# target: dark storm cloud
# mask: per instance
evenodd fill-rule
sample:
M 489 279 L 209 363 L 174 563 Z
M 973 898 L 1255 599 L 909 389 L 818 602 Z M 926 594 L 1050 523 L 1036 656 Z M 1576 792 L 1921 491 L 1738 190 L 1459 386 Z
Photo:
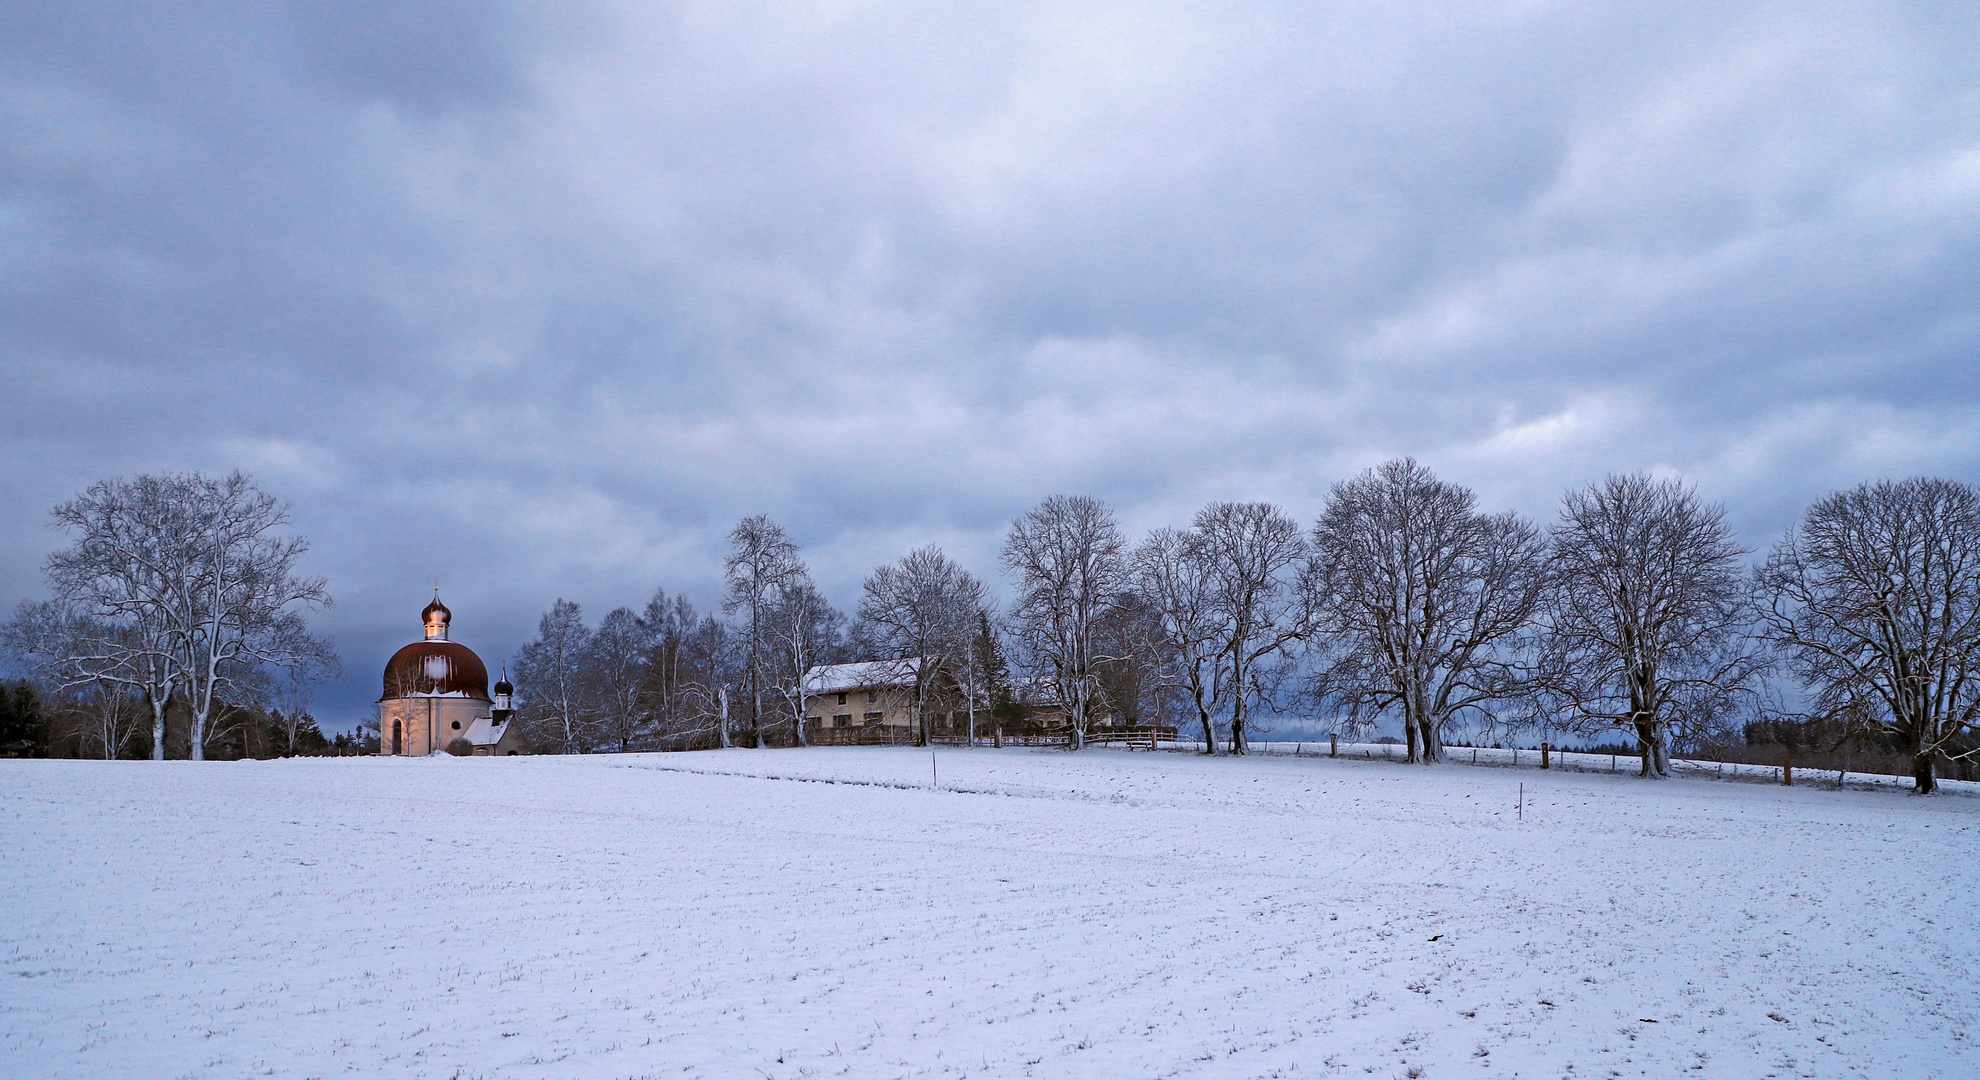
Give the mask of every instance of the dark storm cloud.
M 1681 472 L 1732 506 L 1750 544 L 1762 546 L 1812 497 L 1869 476 L 1929 471 L 1973 480 L 1980 449 L 1973 358 L 1980 322 L 1980 26 L 1968 5 L 1709 5 L 1674 13 L 1635 5 L 994 5 L 915 12 L 858 5 L 505 6 L 355 4 L 16 5 L 0 16 L 0 479 L 10 508 L 0 546 L 3 593 L 34 595 L 47 506 L 108 473 L 242 467 L 291 500 L 342 605 L 331 620 L 354 674 L 325 710 L 345 723 L 438 576 L 468 641 L 499 661 L 559 594 L 598 613 L 664 585 L 712 602 L 723 530 L 740 514 L 765 510 L 790 527 L 841 605 L 870 566 L 932 540 L 988 577 L 1009 516 L 1055 490 L 1113 499 L 1134 528 L 1182 520 L 1207 498 L 1271 498 L 1310 518 L 1332 480 L 1406 452 L 1501 504 L 1545 516 L 1563 486 L 1626 468 Z

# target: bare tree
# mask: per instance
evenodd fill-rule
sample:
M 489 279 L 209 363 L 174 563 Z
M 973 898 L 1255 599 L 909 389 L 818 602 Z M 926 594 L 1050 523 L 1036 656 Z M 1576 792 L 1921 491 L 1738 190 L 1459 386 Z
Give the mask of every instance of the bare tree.
M 1136 593 L 1158 613 L 1165 647 L 1166 683 L 1189 698 L 1202 730 L 1206 752 L 1215 753 L 1217 726 L 1228 725 L 1231 753 L 1244 754 L 1249 707 L 1269 699 L 1274 664 L 1312 631 L 1311 598 L 1300 577 L 1308 548 L 1299 525 L 1272 504 L 1218 502 L 1201 509 L 1187 530 L 1157 529 L 1136 551 L 1133 564 Z
M 523 646 L 513 661 L 518 696 L 524 700 L 521 711 L 536 735 L 550 737 L 532 742 L 555 740 L 564 754 L 583 753 L 589 749 L 590 711 L 583 669 L 592 634 L 584 624 L 579 604 L 559 598 L 540 619 L 538 639 Z
M 1197 513 L 1187 539 L 1208 583 L 1216 663 L 1221 667 L 1230 708 L 1231 752 L 1245 753 L 1246 705 L 1266 699 L 1265 668 L 1311 631 L 1310 596 L 1301 586 L 1298 572 L 1307 550 L 1300 526 L 1272 504 L 1217 502 Z
M 51 556 L 43 570 L 57 599 L 33 613 L 23 609 L 17 621 L 22 631 L 33 635 L 55 685 L 70 687 L 91 683 L 114 683 L 132 688 L 144 698 L 152 717 L 152 759 L 165 758 L 167 712 L 183 677 L 174 660 L 174 626 L 170 616 L 181 566 L 191 557 L 188 510 L 182 495 L 185 477 L 141 476 L 132 481 L 105 480 L 53 511 L 56 525 L 78 533 L 74 546 Z
M 1219 660 L 1222 655 L 1215 580 L 1187 530 L 1160 527 L 1135 551 L 1132 562 L 1132 578 L 1136 592 L 1157 612 L 1166 653 L 1158 677 L 1164 686 L 1186 695 L 1201 729 L 1205 754 L 1215 754 L 1217 745 L 1216 722 L 1228 689 Z
M 118 642 L 101 642 L 103 653 L 89 662 L 142 688 L 154 708 L 155 757 L 162 756 L 165 706 L 173 692 L 184 694 L 191 717 L 191 757 L 203 759 L 213 712 L 262 667 L 306 664 L 330 651 L 329 643 L 308 633 L 300 612 L 332 606 L 322 578 L 296 575 L 295 563 L 309 548 L 305 538 L 273 535 L 289 522 L 288 505 L 256 488 L 249 477 L 237 472 L 219 480 L 196 473 L 102 481 L 53 511 L 57 524 L 79 534 L 75 546 L 50 556 L 46 571 L 58 597 L 123 633 Z
M 808 745 L 804 712 L 808 674 L 814 666 L 835 660 L 845 617 L 817 589 L 803 563 L 799 560 L 778 588 L 769 623 L 774 662 L 771 680 L 792 722 L 795 745 Z
M 1543 607 L 1544 639 L 1542 670 L 1548 697 L 1565 705 L 1581 730 L 1623 728 L 1635 735 L 1645 777 L 1668 777 L 1670 737 L 1717 725 L 1752 688 L 1764 662 L 1748 645 L 1742 555 L 1721 506 L 1701 503 L 1694 489 L 1676 480 L 1631 473 L 1567 493 L 1550 542 L 1552 579 Z
M 272 720 L 282 741 L 282 753 L 293 755 L 306 732 L 314 728 L 315 721 L 309 710 L 313 701 L 315 687 L 338 677 L 342 672 L 341 662 L 334 653 L 324 653 L 302 659 L 270 680 L 268 699 Z
M 872 645 L 885 652 L 888 659 L 912 662 L 915 677 L 911 709 L 921 744 L 926 746 L 931 734 L 926 708 L 943 673 L 954 671 L 969 653 L 978 614 L 987 607 L 985 586 L 933 546 L 912 551 L 897 564 L 877 567 L 864 583 L 859 615 Z
M 781 591 L 798 567 L 797 546 L 778 524 L 761 513 L 741 519 L 729 534 L 730 550 L 724 565 L 727 590 L 723 606 L 726 614 L 740 617 L 743 680 L 748 704 L 748 731 L 751 746 L 761 747 L 761 715 L 773 645 L 769 615 Z
M 119 678 L 77 658 L 96 659 L 98 643 L 115 639 L 117 632 L 54 602 L 22 603 L 13 618 L 0 627 L 0 657 L 29 678 L 27 684 L 46 702 L 50 745 L 71 739 L 84 754 L 92 744 L 105 760 L 116 760 L 138 735 L 148 706 L 134 681 Z M 0 684 L 0 697 L 8 690 Z
M 1118 595 L 1095 625 L 1096 678 L 1095 714 L 1113 716 L 1128 724 L 1157 723 L 1166 717 L 1165 702 L 1173 696 L 1164 683 L 1168 650 L 1160 612 L 1152 602 L 1132 589 Z
M 1757 576 L 1763 632 L 1788 656 L 1792 669 L 1814 689 L 1818 711 L 1867 717 L 1911 756 L 1916 794 L 1936 790 L 1935 758 L 1952 750 L 1980 721 L 1980 488 L 1944 479 L 1915 478 L 1864 484 L 1816 502 L 1772 550 Z
M 1026 656 L 1051 679 L 1071 723 L 1073 749 L 1083 748 L 1102 657 L 1094 651 L 1097 621 L 1128 585 L 1126 542 L 1110 506 L 1087 496 L 1051 496 L 1013 522 L 1002 553 L 1004 567 L 1018 579 L 1018 592 L 1010 617 Z
M 640 738 L 647 721 L 644 695 L 645 667 L 653 648 L 654 630 L 630 609 L 622 607 L 607 613 L 591 636 L 584 661 L 585 679 L 604 732 L 618 743 L 619 752 L 629 752 L 635 739 Z
M 71 731 L 85 750 L 93 744 L 104 760 L 116 760 L 135 741 L 147 710 L 146 704 L 131 685 L 114 682 L 102 682 L 91 685 L 76 687 L 57 701 Z
M 127 678 L 116 658 L 130 654 L 117 646 L 129 631 L 103 623 L 59 602 L 22 603 L 12 618 L 0 628 L 0 651 L 14 668 L 29 676 L 30 683 L 84 743 L 95 743 L 107 759 L 114 759 L 136 735 L 139 712 L 148 711 L 139 679 Z
M 1317 623 L 1331 650 L 1330 662 L 1320 674 L 1319 692 L 1358 719 L 1395 710 L 1403 719 L 1410 761 L 1441 761 L 1443 729 L 1453 718 L 1470 712 L 1483 714 L 1526 693 L 1530 685 L 1510 647 L 1529 625 L 1545 581 L 1545 546 L 1536 528 L 1512 514 L 1480 514 L 1472 491 L 1440 480 L 1412 459 L 1393 460 L 1335 486 L 1313 534 L 1313 560 L 1309 575 Z
M 700 615 L 684 594 L 669 599 L 664 590 L 657 590 L 641 617 L 653 641 L 644 668 L 641 704 L 663 746 L 677 749 L 729 744 L 725 723 L 727 689 L 736 682 L 734 637 L 727 624 L 711 615 Z
M 641 707 L 661 736 L 670 737 L 686 734 L 688 729 L 680 724 L 692 673 L 691 642 L 701 618 L 685 594 L 669 598 L 665 589 L 657 589 L 645 607 L 641 620 L 650 640 L 649 653 L 642 665 Z

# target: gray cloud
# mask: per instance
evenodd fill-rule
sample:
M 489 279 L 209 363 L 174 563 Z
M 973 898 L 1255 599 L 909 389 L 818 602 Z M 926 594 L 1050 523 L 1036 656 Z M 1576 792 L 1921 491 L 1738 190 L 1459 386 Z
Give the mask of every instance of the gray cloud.
M 1114 500 L 1135 528 L 1181 520 L 1208 498 L 1271 498 L 1310 518 L 1334 479 L 1406 452 L 1501 504 L 1547 516 L 1562 487 L 1628 468 L 1680 472 L 1732 507 L 1750 545 L 1763 546 L 1814 496 L 1870 476 L 1927 472 L 1972 479 L 1980 453 L 1973 351 L 1980 330 L 1980 15 L 1953 4 L 1718 5 L 1675 14 L 1634 5 L 1001 5 L 922 13 L 839 5 L 558 6 L 555 20 L 518 6 L 360 3 L 256 9 L 192 4 L 15 6 L 0 20 L 0 471 L 0 597 L 35 595 L 45 508 L 102 474 L 242 467 L 291 500 L 342 605 L 331 619 L 354 676 L 324 699 L 332 723 L 347 723 L 438 576 L 468 640 L 493 661 L 507 655 L 559 594 L 599 613 L 665 585 L 713 601 L 722 532 L 741 513 L 767 511 L 791 528 L 842 605 L 870 566 L 933 540 L 988 576 L 1005 522 L 1045 493 L 1080 490 Z

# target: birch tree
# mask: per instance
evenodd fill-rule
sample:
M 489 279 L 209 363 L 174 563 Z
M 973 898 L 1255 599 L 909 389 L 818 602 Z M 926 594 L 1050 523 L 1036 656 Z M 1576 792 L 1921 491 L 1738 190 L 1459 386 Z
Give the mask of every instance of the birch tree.
M 912 551 L 895 564 L 878 567 L 864 582 L 859 617 L 873 645 L 887 654 L 885 658 L 911 663 L 914 677 L 911 712 L 921 745 L 928 745 L 931 735 L 926 709 L 941 673 L 954 671 L 969 653 L 978 614 L 987 607 L 987 593 L 982 583 L 948 558 L 939 548 L 932 546 Z
M 747 702 L 750 746 L 761 747 L 761 713 L 766 690 L 766 677 L 773 647 L 770 614 L 782 590 L 798 567 L 797 546 L 778 524 L 766 515 L 753 515 L 740 520 L 729 534 L 730 550 L 723 567 L 727 589 L 723 605 L 725 613 L 738 618 L 742 650 L 742 675 Z
M 678 724 L 694 669 L 691 642 L 701 618 L 686 595 L 667 596 L 665 588 L 657 589 L 643 610 L 641 621 L 650 642 L 648 654 L 641 668 L 641 707 L 662 735 L 680 734 L 685 730 Z
M 711 615 L 701 615 L 684 594 L 668 599 L 664 590 L 657 590 L 642 617 L 654 639 L 644 668 L 643 703 L 659 737 L 677 746 L 701 746 L 704 739 L 724 748 L 730 744 L 724 719 L 727 713 L 727 688 L 735 682 L 734 639 L 727 624 Z
M 1542 669 L 1549 698 L 1564 704 L 1583 730 L 1620 728 L 1633 734 L 1641 757 L 1641 777 L 1668 777 L 1671 735 L 1701 729 L 1720 721 L 1750 689 L 1763 664 L 1746 637 L 1745 568 L 1723 507 L 1702 503 L 1693 488 L 1675 479 L 1657 480 L 1633 473 L 1568 492 L 1550 539 L 1552 579 L 1543 608 L 1545 643 Z
M 585 626 L 579 604 L 559 598 L 540 619 L 538 638 L 522 647 L 513 661 L 518 696 L 523 698 L 523 712 L 528 723 L 544 741 L 555 741 L 563 754 L 584 753 L 588 749 L 590 730 L 584 666 L 592 632 Z
M 1956 750 L 1980 722 L 1980 488 L 1944 479 L 1915 478 L 1867 483 L 1816 502 L 1772 550 L 1757 575 L 1761 621 L 1766 636 L 1786 654 L 1791 667 L 1814 691 L 1817 709 L 1839 715 L 1861 715 L 1911 756 L 1915 794 L 1931 794 L 1936 788 L 1936 758 Z
M 844 620 L 843 614 L 833 607 L 817 589 L 803 563 L 799 560 L 778 588 L 770 623 L 775 666 L 773 682 L 792 724 L 795 745 L 809 745 L 804 723 L 806 677 L 813 666 L 835 658 Z
M 647 721 L 643 689 L 646 663 L 652 651 L 653 630 L 629 608 L 620 607 L 604 616 L 590 638 L 585 659 L 585 676 L 601 726 L 622 752 L 629 752 L 635 739 L 640 738 Z
M 1318 679 L 1321 697 L 1348 710 L 1351 721 L 1392 712 L 1403 720 L 1410 761 L 1435 762 L 1442 759 L 1443 729 L 1454 717 L 1470 712 L 1488 716 L 1496 706 L 1524 695 L 1531 687 L 1511 646 L 1529 626 L 1545 581 L 1545 546 L 1536 528 L 1512 514 L 1480 514 L 1472 491 L 1440 480 L 1412 459 L 1393 460 L 1335 486 L 1312 536 L 1313 556 L 1308 578 L 1318 629 L 1331 653 Z
M 1018 592 L 1009 615 L 1026 655 L 1049 676 L 1072 725 L 1072 749 L 1083 748 L 1102 657 L 1095 652 L 1095 629 L 1103 612 L 1128 585 L 1126 542 L 1109 505 L 1087 496 L 1051 496 L 1013 522 L 1002 552 L 1003 565 L 1017 580 Z

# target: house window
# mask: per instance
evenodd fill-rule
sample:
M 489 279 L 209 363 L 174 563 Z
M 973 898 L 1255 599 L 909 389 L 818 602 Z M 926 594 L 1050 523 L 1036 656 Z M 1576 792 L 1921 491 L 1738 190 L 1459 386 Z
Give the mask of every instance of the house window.
M 868 704 L 873 704 L 878 702 L 878 691 L 868 691 L 866 695 L 866 700 Z
M 821 724 L 821 717 L 815 716 L 808 716 L 804 719 L 807 724 L 815 726 Z
M 849 714 L 836 714 L 833 719 L 833 726 L 838 727 L 851 726 L 852 716 Z
M 871 725 L 879 724 L 883 718 L 883 713 L 879 712 L 866 712 L 864 715 L 864 724 Z
M 848 693 L 837 693 L 837 704 L 844 705 L 848 703 Z

